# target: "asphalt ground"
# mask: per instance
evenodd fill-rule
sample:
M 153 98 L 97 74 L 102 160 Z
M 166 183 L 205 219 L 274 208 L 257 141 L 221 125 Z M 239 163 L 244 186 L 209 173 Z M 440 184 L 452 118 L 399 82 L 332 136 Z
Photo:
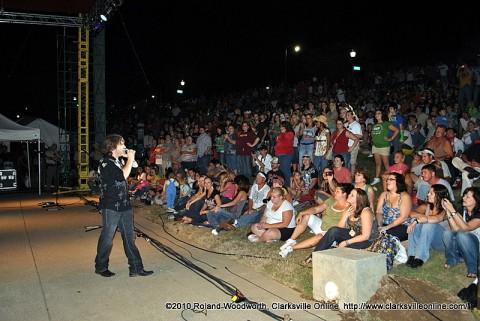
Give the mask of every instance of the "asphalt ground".
M 146 277 L 129 277 L 127 260 L 124 254 L 120 235 L 116 235 L 110 259 L 110 270 L 117 275 L 107 278 L 94 274 L 94 261 L 100 228 L 86 232 L 85 226 L 95 227 L 101 224 L 101 217 L 93 205 L 86 205 L 85 198 L 77 196 L 60 196 L 57 201 L 54 197 L 22 193 L 0 193 L 0 321 L 24 320 L 46 321 L 89 320 L 289 320 L 342 320 L 339 313 L 325 308 L 314 302 L 303 299 L 298 292 L 241 265 L 227 256 L 207 252 L 176 240 L 164 232 L 162 226 L 137 214 L 135 218 L 135 227 L 149 238 L 139 237 L 136 241 L 146 269 L 155 271 L 153 275 Z M 244 295 L 245 301 L 233 304 L 232 297 L 237 289 Z M 64 206 L 41 207 L 44 202 L 57 203 Z M 95 202 L 96 198 L 86 197 Z

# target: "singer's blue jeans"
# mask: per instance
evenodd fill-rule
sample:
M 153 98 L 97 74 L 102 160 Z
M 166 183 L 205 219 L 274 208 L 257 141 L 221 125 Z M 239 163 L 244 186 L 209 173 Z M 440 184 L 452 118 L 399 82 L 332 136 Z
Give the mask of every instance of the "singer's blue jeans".
M 97 250 L 97 255 L 95 259 L 95 271 L 98 273 L 102 272 L 108 269 L 109 261 L 109 256 L 111 252 L 113 240 L 117 229 L 118 228 L 121 234 L 125 253 L 128 260 L 130 273 L 137 273 L 143 270 L 142 260 L 138 249 L 135 244 L 136 235 L 133 226 L 133 210 L 129 210 L 121 212 L 108 209 L 101 210 L 103 228 L 98 241 Z

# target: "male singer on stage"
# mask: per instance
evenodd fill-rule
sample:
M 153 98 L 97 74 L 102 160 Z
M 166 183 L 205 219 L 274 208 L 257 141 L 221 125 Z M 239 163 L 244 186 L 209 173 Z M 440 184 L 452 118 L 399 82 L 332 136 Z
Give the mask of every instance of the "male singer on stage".
M 111 134 L 106 137 L 104 143 L 104 150 L 105 156 L 100 162 L 99 169 L 101 192 L 99 207 L 102 217 L 102 224 L 103 228 L 98 242 L 97 251 L 97 255 L 95 259 L 95 273 L 105 277 L 110 277 L 116 275 L 108 269 L 109 257 L 111 251 L 113 239 L 118 228 L 121 234 L 125 253 L 128 259 L 130 277 L 143 276 L 148 276 L 154 272 L 144 270 L 144 269 L 139 251 L 135 244 L 136 235 L 134 231 L 133 220 L 133 211 L 129 199 L 127 180 L 134 162 L 135 151 L 126 149 L 123 137 L 115 134 Z M 126 163 L 119 157 L 127 157 Z

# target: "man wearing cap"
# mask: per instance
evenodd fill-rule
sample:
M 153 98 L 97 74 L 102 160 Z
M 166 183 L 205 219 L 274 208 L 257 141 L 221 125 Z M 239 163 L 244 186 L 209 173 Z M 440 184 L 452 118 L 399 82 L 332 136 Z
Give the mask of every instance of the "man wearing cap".
M 250 190 L 250 193 L 248 199 L 248 208 L 243 215 L 231 224 L 227 222 L 224 223 L 220 226 L 228 226 L 227 230 L 228 229 L 234 229 L 250 224 L 258 222 L 263 215 L 265 206 L 264 199 L 266 199 L 271 187 L 266 183 L 266 176 L 263 172 L 259 172 L 256 176 L 255 181 Z
M 427 201 L 427 195 L 428 191 L 432 185 L 436 184 L 440 184 L 446 187 L 449 193 L 451 201 L 454 201 L 454 196 L 453 191 L 449 183 L 445 180 L 441 178 L 437 177 L 436 173 L 437 169 L 433 164 L 427 164 L 422 167 L 421 174 L 423 180 L 419 185 L 417 189 L 417 194 L 416 194 L 419 204 Z
M 462 177 L 462 185 L 461 194 L 462 196 L 465 189 L 473 186 L 473 181 L 477 180 L 480 176 L 480 149 L 477 145 L 473 145 L 465 150 L 461 157 L 456 157 L 452 160 L 452 164 L 458 169 L 460 170 Z
M 451 178 L 451 174 L 449 169 L 446 163 L 442 161 L 437 161 L 434 156 L 434 151 L 429 148 L 425 148 L 417 153 L 422 156 L 422 164 L 416 166 L 411 169 L 410 177 L 415 184 L 418 189 L 419 180 L 421 175 L 421 171 L 424 165 L 431 164 L 435 162 L 439 163 L 443 172 L 443 178 L 447 180 Z
M 256 152 L 252 152 L 252 158 L 253 166 L 259 171 L 264 173 L 270 171 L 272 168 L 271 163 L 273 158 L 272 157 L 267 151 L 267 146 L 263 145 L 259 147 L 259 152 L 258 156 Z
M 271 170 L 267 172 L 267 184 L 271 185 L 272 181 L 272 178 L 276 176 L 279 176 L 285 179 L 285 176 L 282 170 L 280 170 L 280 165 L 279 160 L 277 157 L 273 157 L 271 164 L 272 169 Z
M 348 130 L 359 139 L 363 138 L 363 134 L 361 126 L 356 119 L 356 117 L 353 110 L 348 110 L 346 113 L 346 118 L 347 122 L 345 124 L 346 129 Z M 352 176 L 355 174 L 357 161 L 357 157 L 359 150 L 359 143 L 354 141 L 353 139 L 348 139 L 348 145 L 349 149 L 353 148 L 350 154 L 350 159 L 349 163 L 345 164 L 348 169 L 349 166 Z

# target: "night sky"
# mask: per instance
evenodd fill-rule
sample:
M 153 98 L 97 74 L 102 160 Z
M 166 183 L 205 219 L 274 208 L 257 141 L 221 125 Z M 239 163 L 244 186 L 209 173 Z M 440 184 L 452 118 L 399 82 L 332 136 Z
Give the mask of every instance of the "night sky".
M 380 66 L 389 67 L 443 62 L 454 63 L 461 57 L 474 58 L 480 50 L 478 18 L 474 17 L 474 10 L 463 5 L 455 4 L 430 6 L 419 2 L 384 2 L 376 4 L 371 1 L 339 1 L 327 4 L 319 1 L 289 1 L 286 5 L 275 1 L 173 1 L 125 0 L 124 4 L 106 24 L 106 63 L 107 105 L 129 105 L 155 92 L 163 100 L 172 99 L 181 79 L 186 82 L 185 90 L 186 96 L 227 92 L 262 86 L 278 86 L 284 79 L 285 48 L 289 48 L 288 65 L 288 84 L 315 76 L 338 80 L 349 73 L 352 63 L 349 53 L 354 48 L 357 53 L 356 64 L 369 71 Z M 0 24 L 0 39 L 2 46 L 0 53 L 0 112 L 14 119 L 16 114 L 39 116 L 55 123 L 57 109 L 56 68 L 56 34 L 62 30 L 56 27 Z M 301 52 L 295 55 L 291 49 L 296 43 L 302 46 Z

